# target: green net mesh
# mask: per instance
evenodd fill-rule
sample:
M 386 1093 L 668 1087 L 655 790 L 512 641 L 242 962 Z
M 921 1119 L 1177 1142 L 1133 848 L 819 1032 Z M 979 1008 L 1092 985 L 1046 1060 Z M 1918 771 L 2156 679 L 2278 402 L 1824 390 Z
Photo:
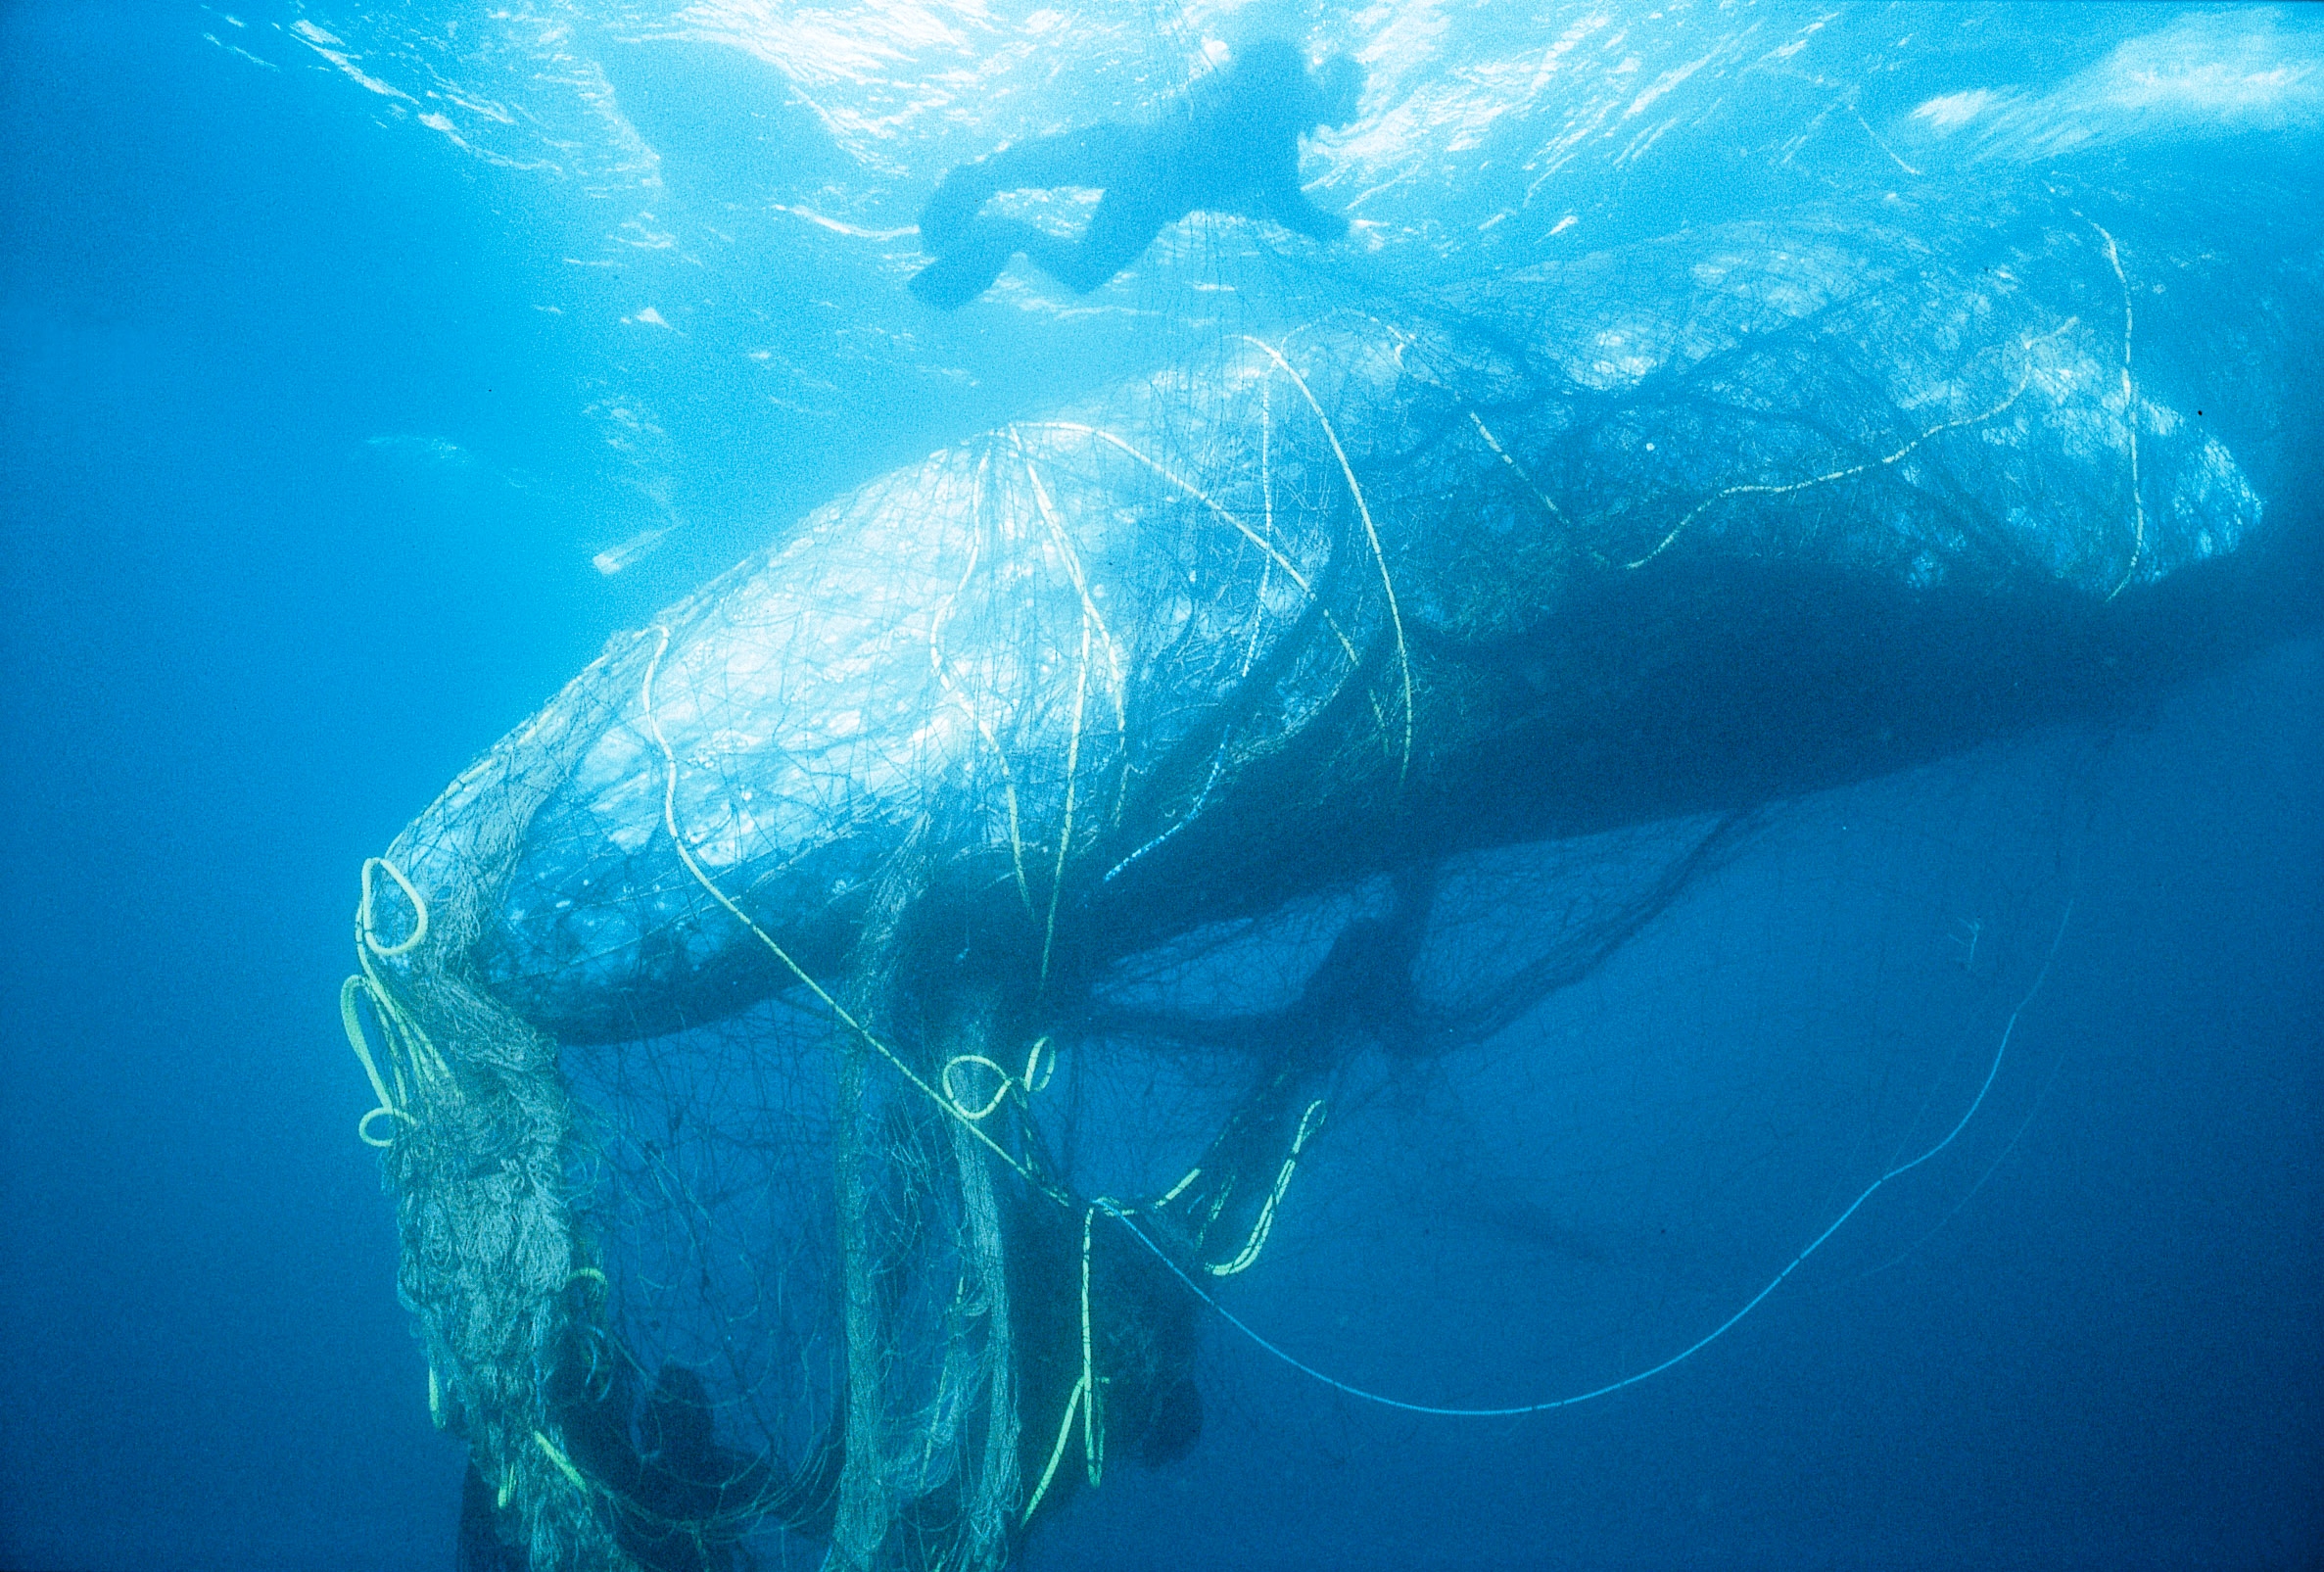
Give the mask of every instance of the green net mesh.
M 1484 1039 L 1596 966 L 1748 836 L 1769 796 L 1895 767 L 2136 678 L 2137 610 L 2184 567 L 2232 552 L 2260 523 L 2257 492 L 2201 429 L 2141 413 L 2124 246 L 2063 207 L 1997 210 L 1934 242 L 1808 217 L 1690 234 L 1384 310 L 1342 308 L 1219 341 L 1082 405 L 1002 427 L 854 491 L 602 655 L 367 865 L 346 1015 L 379 1101 L 363 1131 L 382 1147 L 439 1418 L 470 1441 L 498 1535 L 538 1567 L 721 1567 L 742 1552 L 850 1568 L 998 1567 L 1040 1514 L 1126 1455 L 1165 1460 L 1200 1427 L 1194 1284 L 1255 1266 L 1360 1056 L 1435 1056 Z M 1147 1140 L 1113 1065 L 1171 1087 L 1168 1136 Z M 1548 847 L 1514 873 L 1490 855 L 1528 842 Z

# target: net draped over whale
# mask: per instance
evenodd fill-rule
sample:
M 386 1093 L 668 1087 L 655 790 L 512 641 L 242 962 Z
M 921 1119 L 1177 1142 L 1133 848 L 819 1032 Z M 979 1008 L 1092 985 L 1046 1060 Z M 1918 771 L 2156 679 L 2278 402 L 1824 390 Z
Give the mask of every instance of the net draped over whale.
M 2279 499 L 2311 485 L 2296 382 L 2319 290 L 2316 251 L 2246 235 L 2191 198 L 1957 192 L 1942 225 L 1803 211 L 1670 236 L 1394 302 L 1337 303 L 1236 333 L 1099 396 L 1002 425 L 849 492 L 600 656 L 367 864 L 346 1009 L 379 1100 L 363 1130 L 382 1147 L 438 1415 L 471 1442 L 500 1534 L 537 1566 L 708 1567 L 791 1536 L 858 1568 L 1001 1566 L 1043 1512 L 1128 1456 L 1166 1461 L 1199 1428 L 1197 1284 L 1264 1268 L 1268 1236 L 1358 1057 L 1441 1055 L 1482 1040 L 1594 966 L 1734 846 L 1770 797 L 1874 774 L 2161 681 L 2205 643 L 2188 629 L 2287 533 Z M 1087 1115 L 1132 1045 L 1212 1089 L 1209 1129 L 1135 1164 L 1100 1148 L 1123 1117 Z M 1557 868 L 1558 904 L 1477 938 L 1494 855 L 1585 837 L 1591 862 Z

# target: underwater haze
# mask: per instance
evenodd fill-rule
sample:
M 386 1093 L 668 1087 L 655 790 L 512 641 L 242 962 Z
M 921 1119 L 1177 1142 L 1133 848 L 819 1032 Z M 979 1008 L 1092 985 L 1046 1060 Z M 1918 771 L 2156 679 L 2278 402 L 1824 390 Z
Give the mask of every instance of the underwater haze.
M 1263 3 L 23 0 L 0 9 L 0 1570 L 833 1568 L 2305 1567 L 2324 1550 L 2324 16 L 2301 6 Z M 1018 256 L 986 290 L 929 304 L 928 263 L 1060 244 L 1151 168 L 1085 161 L 963 221 L 929 199 L 1096 125 L 1155 126 L 1282 48 L 1362 68 L 1347 123 L 1305 127 L 1292 199 L 1200 207 L 1086 291 Z

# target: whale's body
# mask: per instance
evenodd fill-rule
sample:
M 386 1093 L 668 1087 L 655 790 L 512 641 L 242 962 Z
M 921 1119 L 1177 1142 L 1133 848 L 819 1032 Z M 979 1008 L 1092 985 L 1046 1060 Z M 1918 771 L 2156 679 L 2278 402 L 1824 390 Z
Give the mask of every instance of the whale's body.
M 1823 212 L 1682 234 L 1377 311 L 1340 309 L 950 448 L 838 499 L 603 657 L 408 829 L 391 855 L 426 890 L 469 879 L 476 844 L 503 846 L 478 961 L 497 995 L 559 1039 L 609 1040 L 719 1017 L 798 980 L 716 898 L 725 894 L 812 974 L 846 965 L 862 916 L 910 848 L 913 903 L 958 932 L 957 972 L 1050 993 L 1177 930 L 1449 851 L 1739 805 L 1898 766 L 2151 686 L 2279 622 L 2313 529 L 2315 413 L 2299 392 L 2319 310 L 2316 256 L 2189 229 L 2194 211 L 1976 204 L 1943 232 L 1847 224 Z

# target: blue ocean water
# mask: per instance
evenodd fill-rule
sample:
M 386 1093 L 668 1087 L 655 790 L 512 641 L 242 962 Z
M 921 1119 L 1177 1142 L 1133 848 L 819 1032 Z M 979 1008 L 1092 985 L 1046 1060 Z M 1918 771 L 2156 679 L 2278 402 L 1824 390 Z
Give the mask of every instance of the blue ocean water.
M 396 1299 L 397 1239 L 374 1154 L 354 1136 L 370 1099 L 332 1007 L 349 965 L 356 869 L 612 637 L 780 534 L 810 506 L 968 434 L 1172 363 L 1235 328 L 1209 300 L 1354 270 L 1367 288 L 1492 277 L 1753 216 L 1778 197 L 1880 205 L 1927 174 L 2130 192 L 2192 179 L 2231 216 L 2241 193 L 2314 174 L 2324 120 L 2324 28 L 2298 11 L 1934 7 L 1544 7 L 1539 15 L 1396 5 L 1281 19 L 1282 31 L 1359 50 L 1374 79 L 1365 119 L 1317 141 L 1312 195 L 1367 221 L 1336 255 L 1201 229 L 1214 249 L 1082 302 L 1022 271 L 959 317 L 935 317 L 904 294 L 918 206 L 949 167 L 1012 137 L 1151 102 L 1191 71 L 1231 16 L 872 8 L 15 6 L 0 14 L 0 605 L 5 607 L 6 839 L 0 841 L 0 1567 L 451 1566 L 465 1450 L 429 1421 L 427 1365 Z M 2061 727 L 2018 731 L 1835 793 L 1806 797 L 1601 973 L 1473 1057 L 1400 1079 L 1369 1145 L 1322 1149 L 1234 1309 L 1302 1361 L 1366 1389 L 1437 1406 L 1516 1406 L 1587 1391 L 1680 1353 L 1733 1314 L 1898 1159 L 1968 1106 L 2009 1029 L 2008 1051 L 1960 1144 L 1885 1187 L 1731 1332 L 1666 1372 L 1601 1399 L 1518 1419 L 1435 1418 L 1358 1402 L 1267 1355 L 1225 1321 L 1206 1319 L 1203 1438 L 1188 1458 L 1150 1472 L 1124 1462 L 1028 1539 L 1028 1566 L 2312 1565 L 2319 1554 L 2319 958 L 2324 957 L 2324 655 L 2312 616 L 2270 602 L 2266 635 Z M 2271 529 L 2313 537 L 2314 451 L 2251 438 Z M 2256 254 L 2318 268 L 2315 231 L 2256 196 L 2240 233 Z M 2314 433 L 2313 384 L 2280 387 L 2278 431 Z

